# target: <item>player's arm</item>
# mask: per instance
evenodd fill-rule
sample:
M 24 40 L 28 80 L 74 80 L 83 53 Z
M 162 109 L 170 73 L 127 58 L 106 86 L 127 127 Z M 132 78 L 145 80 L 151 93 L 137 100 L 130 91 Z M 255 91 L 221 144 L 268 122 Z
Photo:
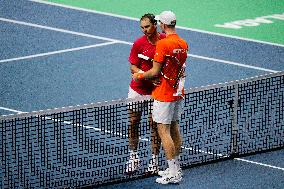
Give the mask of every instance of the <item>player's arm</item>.
M 157 62 L 153 61 L 153 67 L 151 69 L 144 73 L 137 73 L 133 74 L 132 78 L 136 81 L 144 79 L 151 79 L 157 77 L 160 73 L 162 66 L 163 65 Z
M 142 70 L 141 70 L 135 65 L 130 63 L 130 70 L 132 74 L 140 72 L 141 74 Z
M 128 61 L 129 61 L 130 65 L 130 70 L 132 74 L 137 73 L 140 71 L 142 71 L 138 68 L 138 64 L 139 65 L 141 61 L 138 56 L 140 47 L 139 43 L 136 41 L 135 41 L 131 49 Z

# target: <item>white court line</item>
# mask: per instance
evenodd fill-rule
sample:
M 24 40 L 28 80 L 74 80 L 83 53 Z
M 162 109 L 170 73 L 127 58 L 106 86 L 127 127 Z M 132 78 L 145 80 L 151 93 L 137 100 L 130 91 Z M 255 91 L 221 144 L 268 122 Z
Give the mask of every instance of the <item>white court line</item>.
M 63 29 L 57 28 L 36 24 L 20 21 L 9 19 L 5 19 L 7 18 L 0 17 L 0 21 L 12 23 L 22 25 L 33 27 L 49 30 L 54 31 L 65 33 L 71 34 L 79 36 L 91 38 L 104 40 L 108 41 L 119 42 L 117 43 L 129 44 L 127 45 L 131 44 L 132 46 L 132 43 L 127 42 L 113 39 L 104 37 L 97 36 L 83 33 L 77 32 L 72 31 Z
M 50 2 L 39 0 L 29 0 L 29 1 L 38 3 L 50 5 L 54 6 L 61 7 L 69 9 L 92 13 L 104 15 L 109 16 L 126 19 L 131 20 L 139 21 L 141 19 L 125 16 L 123 16 L 111 13 L 104 12 L 93 10 L 88 9 L 84 8 L 75 7 L 67 5 L 65 5 L 57 3 Z M 247 41 L 264 44 L 275 46 L 284 47 L 284 45 L 282 44 L 275 43 L 258 40 L 241 37 L 234 36 L 230 35 L 213 32 L 211 32 L 204 30 L 191 28 L 178 26 L 175 28 L 191 31 L 213 35 L 219 36 L 236 39 L 240 40 Z
M 41 25 L 37 24 L 30 23 L 19 21 L 3 18 L 0 17 L 0 21 L 8 22 L 12 23 L 17 24 L 34 27 L 54 31 L 71 34 L 80 36 L 98 39 L 110 41 L 129 45 L 133 45 L 133 43 L 119 40 L 92 35 L 68 30 L 51 27 Z M 253 66 L 248 65 L 224 60 L 218 59 L 202 56 L 190 54 L 188 54 L 188 56 L 201 59 L 209 60 L 226 64 L 234 65 L 236 66 L 254 69 L 264 71 L 275 73 L 279 71 L 264 68 Z M 22 57 L 18 57 L 20 58 L 15 58 L 18 59 L 22 59 Z M 4 60 L 0 60 L 4 62 L 6 61 Z M 12 59 L 9 61 L 13 61 Z M 35 55 L 34 55 L 32 56 L 37 56 Z
M 86 49 L 97 47 L 109 45 L 117 43 L 117 42 L 113 41 L 115 42 L 109 42 L 98 44 L 85 46 L 73 48 L 61 50 L 55 51 L 44 53 L 37 54 L 25 56 L 16 58 L 6 59 L 0 60 L 0 63 L 5 63 L 19 60 L 30 59 L 38 57 L 48 56 L 51 55 L 64 53 L 73 51 L 77 51 L 81 50 Z
M 3 107 L 0 107 L 0 109 L 13 112 L 20 114 L 21 113 L 26 113 L 28 112 L 24 112 L 12 109 Z
M 248 65 L 244 64 L 242 64 L 235 62 L 229 61 L 218 59 L 206 57 L 197 55 L 189 54 L 187 55 L 194 58 L 197 58 L 207 60 L 218 62 L 226 64 L 228 64 L 242 67 L 254 69 L 263 71 L 275 73 L 280 71 L 278 71 L 264 68 L 263 68 L 255 66 Z
M 270 165 L 268 164 L 261 163 L 253 161 L 243 159 L 239 158 L 233 158 L 236 160 L 245 162 L 258 165 L 271 168 L 276 169 L 278 169 L 284 171 L 284 168 L 279 167 Z

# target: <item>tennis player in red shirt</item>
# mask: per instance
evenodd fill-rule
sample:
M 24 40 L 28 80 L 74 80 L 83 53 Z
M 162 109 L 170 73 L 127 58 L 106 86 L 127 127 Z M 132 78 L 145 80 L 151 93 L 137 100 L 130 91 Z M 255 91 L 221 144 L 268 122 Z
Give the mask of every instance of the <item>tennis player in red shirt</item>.
M 174 183 L 179 183 L 182 179 L 182 174 L 179 159 L 179 155 L 181 150 L 182 140 L 179 129 L 179 123 L 178 123 L 182 110 L 182 100 L 184 96 L 184 91 L 185 63 L 187 58 L 188 46 L 185 40 L 178 36 L 175 29 L 176 21 L 176 17 L 174 13 L 170 11 L 165 11 L 154 18 L 160 22 L 160 27 L 163 32 L 166 33 L 166 37 L 157 42 L 154 58 L 153 67 L 148 71 L 144 73 L 136 73 L 132 76 L 135 81 L 147 80 L 158 76 L 161 83 L 153 89 L 152 96 L 154 98 L 153 111 L 153 119 L 158 125 L 158 131 L 165 153 L 169 168 L 164 171 L 159 171 L 158 174 L 162 177 L 156 179 L 156 182 L 163 184 Z
M 130 66 L 131 73 L 142 73 L 147 71 L 151 69 L 153 65 L 152 61 L 139 58 L 138 53 L 153 59 L 155 52 L 157 40 L 158 41 L 161 39 L 165 38 L 165 34 L 160 34 L 157 30 L 157 21 L 154 19 L 155 15 L 149 13 L 142 16 L 140 20 L 140 26 L 142 31 L 144 35 L 137 39 L 134 43 L 130 52 L 129 58 Z M 130 124 L 128 130 L 128 134 L 130 153 L 130 157 L 127 163 L 126 168 L 126 173 L 130 174 L 137 170 L 140 165 L 140 161 L 137 149 L 139 141 L 139 127 L 142 113 L 143 109 L 148 108 L 147 104 L 140 103 L 142 104 L 129 105 Z M 152 131 L 152 158 L 149 163 L 148 169 L 147 171 L 151 173 L 158 173 L 158 156 L 161 144 L 157 129 L 157 125 L 152 121 L 152 117 L 151 114 L 149 118 Z M 154 88 L 153 81 L 149 80 L 145 80 L 137 81 L 131 80 L 129 88 L 128 98 L 134 98 L 151 95 Z

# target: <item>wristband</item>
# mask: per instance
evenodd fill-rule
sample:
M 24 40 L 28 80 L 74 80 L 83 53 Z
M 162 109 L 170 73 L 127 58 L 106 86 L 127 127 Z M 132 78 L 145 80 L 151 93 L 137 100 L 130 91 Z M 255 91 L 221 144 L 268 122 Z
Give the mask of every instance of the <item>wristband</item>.
M 143 80 L 144 78 L 144 74 L 142 73 L 138 73 L 137 76 L 138 80 Z

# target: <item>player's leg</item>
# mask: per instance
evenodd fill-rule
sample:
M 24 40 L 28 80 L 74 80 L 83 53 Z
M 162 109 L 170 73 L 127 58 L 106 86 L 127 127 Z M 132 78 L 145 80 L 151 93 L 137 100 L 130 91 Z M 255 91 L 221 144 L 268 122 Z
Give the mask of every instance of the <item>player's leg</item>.
M 129 121 L 128 134 L 129 146 L 129 150 L 130 156 L 128 161 L 126 165 L 126 174 L 130 174 L 137 170 L 140 165 L 140 160 L 138 154 L 139 133 L 139 129 L 141 118 L 141 112 L 136 112 L 132 110 L 129 110 Z
M 182 138 L 180 134 L 178 122 L 177 121 L 173 121 L 171 125 L 170 132 L 172 134 L 170 134 L 174 144 L 175 148 L 175 154 L 173 155 L 175 160 L 175 162 L 178 172 L 179 175 L 182 176 L 182 172 L 180 164 L 180 155 L 182 142 Z M 163 176 L 169 175 L 170 171 L 168 167 L 167 169 L 163 171 L 159 171 L 158 174 L 158 175 Z
M 128 130 L 128 131 L 129 151 L 130 155 L 129 159 L 126 165 L 126 171 L 125 169 L 126 174 L 131 174 L 139 168 L 140 164 L 140 160 L 138 154 L 139 133 L 139 130 L 142 112 L 141 107 L 142 106 L 140 102 L 132 102 L 128 104 L 129 123 Z M 142 96 L 139 94 L 131 88 L 129 86 L 129 90 L 128 97 L 129 98 L 133 99 Z
M 129 110 L 129 122 L 128 133 L 129 147 L 130 151 L 138 152 L 137 151 L 139 140 L 139 129 L 141 118 L 141 112 L 135 112 L 131 110 Z
M 174 142 L 175 146 L 175 153 L 176 151 L 175 157 L 176 163 L 178 167 L 179 173 L 182 174 L 180 164 L 180 155 L 182 143 L 182 138 L 180 133 L 179 122 L 182 112 L 182 100 L 180 100 L 175 102 L 174 103 L 174 109 L 173 120 L 171 124 L 171 136 Z
M 160 152 L 161 142 L 160 135 L 159 137 L 157 123 L 153 121 L 153 119 L 151 115 L 150 120 L 151 133 L 152 143 L 152 154 L 156 155 L 157 156 L 158 156 Z
M 173 140 L 175 148 L 175 153 L 174 157 L 176 161 L 175 161 L 177 165 L 178 170 L 181 171 L 180 162 L 180 155 L 182 143 L 182 139 L 179 128 L 179 125 L 177 121 L 173 121 L 171 125 L 171 137 Z
M 176 153 L 175 152 L 175 147 L 174 142 L 171 137 L 170 128 L 170 124 L 158 124 L 158 132 L 160 136 L 161 140 L 164 150 L 166 157 L 167 160 L 171 160 L 174 159 Z
M 149 122 L 151 129 L 151 135 L 152 153 L 152 158 L 150 159 L 148 167 L 147 172 L 152 174 L 154 173 L 158 173 L 159 169 L 158 158 L 160 151 L 161 144 L 161 140 L 159 135 L 158 132 L 157 123 L 154 122 L 151 113 L 149 117 Z
M 175 103 L 154 101 L 153 108 L 153 117 L 154 121 L 158 123 L 158 132 L 161 139 L 162 144 L 166 157 L 168 164 L 167 174 L 162 175 L 162 177 L 156 179 L 156 182 L 163 184 L 174 183 L 180 182 L 182 178 L 178 173 L 178 169 L 175 161 L 175 154 L 176 156 L 175 148 L 175 144 L 171 136 L 171 125 L 173 118 L 175 107 Z
M 175 144 L 176 153 L 175 157 L 177 161 L 178 165 L 179 163 L 180 155 L 182 143 L 182 137 L 180 133 L 179 121 L 183 110 L 182 103 L 183 105 L 183 100 L 180 100 L 175 102 L 174 112 L 172 124 L 171 129 L 171 134 Z M 180 169 L 180 164 L 179 167 Z
M 175 148 L 175 144 L 171 136 L 171 124 L 158 124 L 158 131 L 161 138 L 162 146 L 163 146 L 166 157 L 168 164 L 168 169 L 164 172 L 167 172 L 167 174 L 162 175 L 162 177 L 161 178 L 157 178 L 156 181 L 157 182 L 161 184 L 176 183 L 180 182 L 182 179 L 182 175 L 179 174 L 179 169 L 175 158 L 176 152 Z

